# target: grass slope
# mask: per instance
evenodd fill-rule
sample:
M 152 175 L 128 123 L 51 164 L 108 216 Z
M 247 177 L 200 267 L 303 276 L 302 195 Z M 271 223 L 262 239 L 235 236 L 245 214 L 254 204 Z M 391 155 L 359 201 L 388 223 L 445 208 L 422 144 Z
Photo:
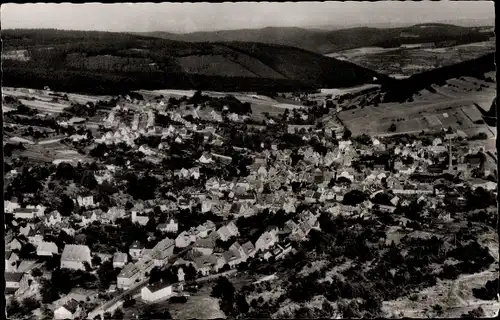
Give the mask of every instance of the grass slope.
M 324 87 L 345 87 L 371 82 L 375 76 L 382 81 L 390 79 L 365 68 L 297 48 L 262 43 L 234 42 L 215 43 L 203 42 L 192 43 L 117 33 L 49 30 L 6 30 L 2 31 L 4 52 L 24 51 L 25 60 L 3 59 L 4 85 L 11 86 L 41 87 L 48 85 L 57 90 L 102 93 L 108 94 L 118 91 L 142 88 L 147 89 L 172 88 L 183 89 L 188 88 L 225 91 L 230 90 L 239 90 L 248 91 L 268 89 L 278 91 L 286 91 Z
M 466 76 L 470 76 L 476 78 L 481 79 L 485 78 L 484 74 L 495 70 L 495 54 L 491 53 L 476 59 L 466 61 L 461 63 L 432 70 L 417 74 L 405 79 L 394 81 L 382 87 L 381 91 L 386 92 L 385 99 L 386 102 L 404 101 L 420 90 L 426 89 L 432 92 L 434 90 L 431 88 L 431 84 L 444 85 L 446 80 L 454 78 L 458 78 Z

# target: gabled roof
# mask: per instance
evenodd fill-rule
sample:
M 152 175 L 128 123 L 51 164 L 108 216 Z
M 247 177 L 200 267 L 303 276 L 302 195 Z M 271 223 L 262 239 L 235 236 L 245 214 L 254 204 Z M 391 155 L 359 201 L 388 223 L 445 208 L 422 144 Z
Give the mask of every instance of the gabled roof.
M 38 246 L 37 250 L 42 251 L 47 251 L 53 253 L 58 253 L 58 249 L 57 245 L 53 242 L 48 242 L 42 241 Z
M 20 282 L 24 274 L 25 273 L 19 272 L 5 272 L 4 274 L 6 283 L 7 282 Z
M 134 241 L 134 243 L 128 248 L 131 249 L 144 249 L 144 246 L 138 241 Z
M 207 238 L 205 239 L 201 239 L 197 240 L 193 246 L 193 247 L 204 248 L 215 248 L 215 241 L 212 240 L 214 239 Z
M 246 254 L 247 254 L 255 250 L 255 248 L 253 244 L 249 241 L 245 243 L 242 246 L 243 249 Z
M 119 252 L 115 252 L 113 256 L 113 262 L 123 262 L 123 263 L 127 262 L 128 258 L 128 255 L 125 253 Z
M 172 285 L 173 284 L 169 281 L 163 279 L 158 282 L 151 284 L 149 284 L 145 287 L 152 293 L 154 293 L 163 289 L 167 287 Z
M 224 260 L 229 263 L 230 262 L 241 258 L 240 252 L 232 250 L 229 250 L 225 252 L 224 251 L 223 256 Z
M 206 267 L 210 267 L 215 264 L 217 263 L 217 258 L 211 255 L 212 256 L 203 256 L 197 257 L 193 259 L 195 264 L 195 265 L 198 269 Z
M 89 246 L 84 245 L 66 244 L 64 248 L 63 252 L 61 256 L 61 261 L 90 261 L 91 259 Z
M 79 306 L 79 304 L 75 299 L 71 299 L 65 303 L 62 307 L 63 307 L 67 310 L 72 314 L 74 314 L 77 310 Z

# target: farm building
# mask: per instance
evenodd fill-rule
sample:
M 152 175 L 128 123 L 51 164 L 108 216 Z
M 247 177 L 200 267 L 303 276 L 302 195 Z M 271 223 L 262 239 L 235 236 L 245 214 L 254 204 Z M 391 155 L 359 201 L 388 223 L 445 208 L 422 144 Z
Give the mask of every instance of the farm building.
M 481 112 L 480 112 L 476 106 L 472 105 L 470 106 L 462 107 L 461 109 L 468 118 L 470 118 L 471 121 L 477 124 L 481 124 L 484 123 Z

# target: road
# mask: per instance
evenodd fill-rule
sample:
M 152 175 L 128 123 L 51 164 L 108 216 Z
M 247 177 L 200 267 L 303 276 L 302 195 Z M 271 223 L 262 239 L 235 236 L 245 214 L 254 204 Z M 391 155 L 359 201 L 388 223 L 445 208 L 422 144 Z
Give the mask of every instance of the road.
M 56 143 L 60 141 L 65 138 L 57 138 L 59 139 L 55 139 L 40 141 L 36 144 L 41 145 Z
M 133 296 L 136 292 L 141 290 L 144 286 L 148 284 L 149 280 L 149 277 L 147 277 L 142 281 L 141 281 L 134 286 L 125 290 L 111 300 L 106 302 L 100 306 L 89 312 L 88 319 L 92 319 L 98 314 L 104 313 L 110 308 L 118 302 L 123 299 L 127 296 Z M 174 262 L 177 258 L 185 253 L 191 249 L 192 245 L 190 245 L 168 259 L 167 265 Z

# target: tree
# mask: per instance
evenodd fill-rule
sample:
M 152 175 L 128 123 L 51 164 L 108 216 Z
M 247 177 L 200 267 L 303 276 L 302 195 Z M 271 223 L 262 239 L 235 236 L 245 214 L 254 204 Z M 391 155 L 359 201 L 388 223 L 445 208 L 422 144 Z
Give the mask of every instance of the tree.
M 7 307 L 7 314 L 10 316 L 17 314 L 21 311 L 21 307 L 19 303 L 15 297 L 12 297 L 10 302 L 8 306 Z
M 61 197 L 61 203 L 58 209 L 59 212 L 64 216 L 70 216 L 72 213 L 74 209 L 74 203 L 73 201 L 68 195 L 64 194 Z
M 117 308 L 119 309 L 116 309 L 113 315 L 113 319 L 123 319 L 124 315 L 124 314 L 121 308 Z
M 86 170 L 83 175 L 81 181 L 81 185 L 87 188 L 92 190 L 96 188 L 98 184 L 92 171 Z
M 223 300 L 229 301 L 233 301 L 234 297 L 235 289 L 232 283 L 225 277 L 220 277 L 219 279 L 218 277 L 216 284 L 213 288 L 211 295 L 211 296 L 215 297 L 220 298 Z
M 397 128 L 396 129 L 396 125 L 393 123 L 392 123 L 389 128 L 389 130 L 388 128 L 389 132 L 395 132 Z
M 24 299 L 23 298 L 22 305 L 24 309 L 24 313 L 27 314 L 36 309 L 40 307 L 40 302 L 34 298 L 33 297 L 29 297 Z
M 342 203 L 345 205 L 349 205 L 354 206 L 361 203 L 367 199 L 367 197 L 365 193 L 359 190 L 353 190 L 345 194 Z
M 249 310 L 249 306 L 244 295 L 243 294 L 239 294 L 237 297 L 236 301 L 236 305 L 238 313 L 243 314 L 247 313 Z
M 74 179 L 75 171 L 72 165 L 66 162 L 62 162 L 57 166 L 56 173 L 56 178 L 59 180 L 63 179 L 66 180 L 70 180 Z
M 99 266 L 101 264 L 102 260 L 99 256 L 95 255 L 96 256 L 92 257 L 92 265 L 97 266 Z
M 342 139 L 345 140 L 349 140 L 351 138 L 352 134 L 352 132 L 348 129 L 346 128 L 343 133 Z
M 33 277 L 39 277 L 43 275 L 43 272 L 38 268 L 34 268 L 31 273 Z
M 42 310 L 42 315 L 41 320 L 53 320 L 54 318 L 54 312 L 49 308 L 45 306 L 43 306 L 41 312 Z

